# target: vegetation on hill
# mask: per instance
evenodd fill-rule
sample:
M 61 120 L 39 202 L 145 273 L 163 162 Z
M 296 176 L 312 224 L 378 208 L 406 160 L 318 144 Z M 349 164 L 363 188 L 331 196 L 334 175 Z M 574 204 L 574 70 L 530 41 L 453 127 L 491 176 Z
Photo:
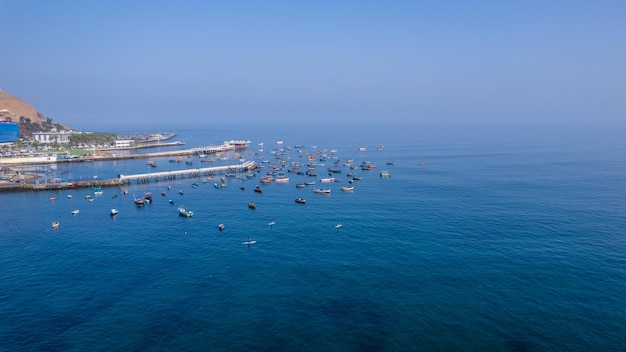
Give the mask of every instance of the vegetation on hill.
M 46 118 L 43 122 L 39 123 L 33 123 L 29 117 L 20 116 L 19 121 L 19 131 L 21 137 L 32 136 L 33 132 L 49 131 L 54 128 L 59 131 L 66 129 L 64 125 L 58 123 L 54 123 L 52 119 Z

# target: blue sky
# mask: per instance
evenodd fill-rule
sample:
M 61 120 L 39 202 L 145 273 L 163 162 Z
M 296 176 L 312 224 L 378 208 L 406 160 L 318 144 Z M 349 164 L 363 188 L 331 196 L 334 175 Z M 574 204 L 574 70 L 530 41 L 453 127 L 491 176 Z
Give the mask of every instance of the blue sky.
M 623 121 L 626 107 L 626 2 L 622 1 L 224 1 L 58 1 L 0 0 L 2 19 L 2 56 L 0 60 L 0 88 L 28 101 L 53 120 L 84 129 L 122 123 L 134 126 L 148 122 L 164 126 L 182 121 L 198 123 L 269 121 L 274 122 L 407 122 L 430 123 L 572 122 Z

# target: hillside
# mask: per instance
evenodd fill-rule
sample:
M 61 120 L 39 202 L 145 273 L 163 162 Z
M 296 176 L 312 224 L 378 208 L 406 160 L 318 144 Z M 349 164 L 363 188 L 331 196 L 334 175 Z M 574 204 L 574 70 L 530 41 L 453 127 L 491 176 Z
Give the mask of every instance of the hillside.
M 0 90 L 0 120 L 5 120 L 9 119 L 19 124 L 19 129 L 20 135 L 29 138 L 32 136 L 32 132 L 43 131 L 48 131 L 55 126 L 59 130 L 67 129 L 66 127 L 60 124 L 56 124 L 50 119 L 45 118 L 45 116 L 39 112 L 30 104 L 18 98 L 3 90 Z

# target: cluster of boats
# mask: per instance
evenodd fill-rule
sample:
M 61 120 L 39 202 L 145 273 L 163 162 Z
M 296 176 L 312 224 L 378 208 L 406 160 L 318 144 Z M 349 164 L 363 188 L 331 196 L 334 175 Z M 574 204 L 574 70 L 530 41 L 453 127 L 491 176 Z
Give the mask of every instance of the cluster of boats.
M 291 179 L 286 173 L 291 173 L 317 179 L 322 184 L 340 183 L 343 181 L 337 175 L 342 174 L 344 169 L 349 168 L 346 174 L 349 185 L 342 185 L 339 189 L 343 192 L 353 192 L 355 188 L 351 183 L 362 179 L 355 170 L 369 171 L 377 167 L 369 161 L 364 161 L 357 165 L 350 159 L 345 161 L 339 160 L 335 157 L 336 150 L 331 150 L 329 155 L 323 150 L 312 153 L 305 152 L 302 147 L 295 147 L 298 153 L 298 157 L 302 157 L 304 161 L 290 161 L 289 152 L 290 148 L 277 143 L 277 147 L 272 152 L 275 158 L 274 163 L 259 156 L 260 164 L 256 164 L 256 170 L 237 175 L 228 173 L 224 176 L 245 180 L 257 177 L 257 174 L 261 174 L 263 169 L 267 170 L 266 174 L 260 177 L 260 184 L 268 184 L 273 182 L 278 184 L 289 183 Z M 309 179 L 295 184 L 296 188 L 305 188 L 313 185 L 313 193 L 329 195 L 333 189 L 329 187 L 316 187 L 315 179 Z M 133 200 L 136 205 L 141 207 L 152 203 L 153 199 L 150 192 L 146 192 L 142 195 L 134 195 Z M 188 218 L 193 216 L 194 212 L 180 205 L 178 209 L 179 216 Z M 317 178 L 319 167 L 325 167 L 326 161 L 333 164 L 325 169 L 329 177 Z M 220 182 L 214 184 L 215 188 L 226 188 L 226 180 L 223 176 Z M 391 178 L 391 171 L 384 170 L 379 173 L 381 178 Z M 299 204 L 307 204 L 307 200 L 299 196 L 293 200 Z M 92 190 L 94 196 L 102 195 L 102 190 L 95 186 Z M 256 193 L 263 193 L 262 187 L 258 184 L 252 189 Z M 111 207 L 110 212 L 111 217 L 119 214 L 119 210 Z M 256 209 L 257 204 L 251 201 L 247 204 L 249 209 Z M 249 239 L 241 243 L 247 245 L 255 244 L 256 240 Z M 156 162 L 148 160 L 147 167 L 156 167 Z M 54 221 L 51 226 L 55 228 L 59 227 L 59 221 Z M 334 228 L 338 229 L 344 226 L 337 221 Z M 201 185 L 195 181 L 191 186 L 195 189 Z M 94 197 L 90 194 L 84 197 L 91 202 Z M 225 227 L 223 223 L 218 225 L 219 230 L 223 231 Z M 275 223 L 272 219 L 267 223 L 271 228 Z M 70 213 L 76 216 L 80 211 L 76 209 Z M 213 178 L 212 176 L 205 179 L 204 183 Z M 180 189 L 179 194 L 184 196 L 184 191 Z M 55 201 L 56 197 L 51 197 L 49 201 Z M 387 165 L 394 165 L 394 162 L 387 162 Z M 123 193 L 128 195 L 128 190 L 124 189 Z M 165 196 L 167 192 L 163 191 L 160 195 Z M 170 198 L 169 203 L 175 204 Z M 365 151 L 363 146 L 359 151 Z M 199 156 L 206 158 L 207 154 Z M 241 185 L 240 190 L 246 190 Z M 384 150 L 380 146 L 377 150 Z M 251 157 L 255 154 L 250 152 Z M 118 196 L 114 193 L 113 198 Z M 168 190 L 172 188 L 168 185 Z

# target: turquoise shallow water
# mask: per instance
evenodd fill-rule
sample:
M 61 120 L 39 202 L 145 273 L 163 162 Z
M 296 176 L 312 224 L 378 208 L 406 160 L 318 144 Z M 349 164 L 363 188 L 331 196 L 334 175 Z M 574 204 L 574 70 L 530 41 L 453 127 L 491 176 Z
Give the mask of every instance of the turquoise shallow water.
M 2 209 L 0 245 L 0 350 L 295 350 L 316 351 L 479 350 L 483 351 L 620 350 L 626 349 L 626 233 L 626 162 L 624 144 L 614 139 L 594 139 L 587 135 L 539 135 L 533 131 L 493 134 L 483 131 L 453 135 L 438 131 L 379 129 L 311 135 L 307 130 L 281 126 L 246 130 L 176 131 L 190 146 L 217 143 L 224 139 L 241 138 L 253 140 L 248 152 L 254 151 L 270 159 L 277 140 L 284 140 L 283 146 L 305 145 L 304 151 L 337 149 L 338 160 L 369 161 L 378 166 L 376 170 L 356 171 L 364 180 L 354 182 L 354 193 L 340 192 L 339 187 L 347 184 L 346 166 L 338 176 L 343 182 L 330 184 L 331 196 L 313 194 L 311 188 L 297 189 L 294 184 L 311 178 L 289 173 L 290 183 L 265 185 L 263 195 L 251 191 L 258 180 L 229 179 L 223 190 L 197 179 L 130 185 L 130 195 L 123 196 L 119 189 L 108 188 L 91 203 L 83 198 L 90 190 L 0 194 Z M 118 173 L 146 172 L 145 160 L 60 165 L 47 176 L 113 177 Z M 134 206 L 131 195 L 151 191 L 156 201 L 142 209 Z M 175 208 L 181 203 L 196 213 L 192 218 L 180 218 Z M 158 159 L 158 171 L 183 166 Z M 393 174 L 386 180 L 377 175 L 385 168 Z M 296 195 L 307 199 L 306 206 L 293 202 Z M 116 206 L 121 213 L 112 219 L 107 213 Z M 62 222 L 59 229 L 49 229 L 52 219 Z M 254 246 L 241 245 L 249 237 L 258 241 Z M 295 148 L 289 158 L 302 162 Z M 257 210 L 247 209 L 249 200 L 257 203 Z M 226 224 L 223 233 L 216 228 L 219 223 Z M 165 198 L 159 193 L 172 185 Z M 72 209 L 80 209 L 78 216 L 69 215 Z M 338 231 L 334 226 L 338 220 L 344 225 Z M 262 140 L 264 153 L 257 151 Z

